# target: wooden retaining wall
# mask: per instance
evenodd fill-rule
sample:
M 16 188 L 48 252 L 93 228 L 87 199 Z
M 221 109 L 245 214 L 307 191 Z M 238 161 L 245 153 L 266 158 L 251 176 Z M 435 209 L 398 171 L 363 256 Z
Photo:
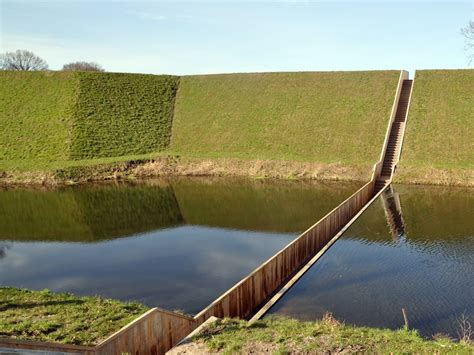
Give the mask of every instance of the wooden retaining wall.
M 129 353 L 130 354 L 163 354 L 170 349 L 197 327 L 195 320 L 190 317 L 165 310 L 157 308 L 153 308 L 143 315 L 114 334 L 96 346 L 95 353 L 100 355 Z
M 91 346 L 80 346 L 76 345 L 55 343 L 45 342 L 30 340 L 25 340 L 12 338 L 0 337 L 0 354 L 2 354 L 3 350 L 10 349 L 20 350 L 41 351 L 41 354 L 47 354 L 52 352 L 59 353 L 73 354 L 90 355 L 95 355 L 95 347 Z
M 371 198 L 373 193 L 374 182 L 370 181 L 360 189 L 279 252 L 264 263 L 252 273 L 221 296 L 205 309 L 195 316 L 195 320 L 200 324 L 210 317 L 237 317 L 243 319 L 247 319 L 270 297 L 295 273 L 325 245 Z
M 174 346 L 182 339 L 192 332 L 197 326 L 196 321 L 191 317 L 158 308 L 153 308 L 95 346 L 82 346 L 26 340 L 7 338 L 0 338 L 0 354 L 3 348 L 56 352 L 71 354 L 96 355 L 123 354 L 163 354 Z

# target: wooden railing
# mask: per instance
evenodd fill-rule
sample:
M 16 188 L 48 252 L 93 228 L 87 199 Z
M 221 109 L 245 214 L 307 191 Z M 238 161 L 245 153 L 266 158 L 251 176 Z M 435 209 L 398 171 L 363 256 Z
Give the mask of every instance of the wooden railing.
M 405 115 L 405 119 L 402 127 L 401 134 L 400 148 L 396 154 L 394 163 L 395 165 L 396 166 L 400 160 L 401 152 L 402 154 L 403 145 L 407 123 L 408 116 L 412 99 L 415 82 L 415 78 L 413 78 L 410 91 L 410 94 Z
M 295 273 L 333 237 L 372 197 L 374 182 L 370 181 L 315 224 L 249 275 L 217 299 L 205 309 L 195 316 L 198 325 L 211 316 L 222 317 L 237 317 L 243 319 L 247 319 L 273 294 Z
M 387 129 L 379 160 L 378 162 L 374 164 L 372 176 L 371 180 L 376 181 L 380 177 L 384 159 L 389 140 L 392 127 L 393 123 L 395 120 L 397 109 L 404 80 L 407 80 L 409 75 L 407 71 L 401 70 L 397 87 L 394 100 L 392 107 Z

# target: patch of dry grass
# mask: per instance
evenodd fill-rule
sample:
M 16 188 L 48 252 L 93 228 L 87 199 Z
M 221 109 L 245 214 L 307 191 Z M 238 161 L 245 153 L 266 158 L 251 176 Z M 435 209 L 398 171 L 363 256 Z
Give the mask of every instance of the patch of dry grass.
M 393 330 L 351 326 L 340 322 L 329 314 L 321 320 L 313 322 L 303 322 L 285 318 L 273 317 L 250 324 L 244 321 L 228 319 L 216 321 L 194 338 L 195 343 L 205 343 L 211 352 L 228 354 L 235 353 L 256 353 L 265 354 L 284 353 L 311 354 L 368 353 L 387 354 L 391 353 L 472 354 L 474 347 L 470 341 L 455 342 L 445 337 L 441 337 L 431 340 L 424 339 L 415 331 L 405 329 Z

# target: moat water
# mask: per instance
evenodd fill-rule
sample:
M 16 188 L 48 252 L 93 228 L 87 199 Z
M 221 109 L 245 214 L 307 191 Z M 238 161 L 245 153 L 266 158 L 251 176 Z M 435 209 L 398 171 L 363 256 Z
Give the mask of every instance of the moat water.
M 126 301 L 131 300 L 172 310 L 196 313 L 282 248 L 360 187 L 357 183 L 325 183 L 259 180 L 182 178 L 170 180 L 153 180 L 132 184 L 103 184 L 53 189 L 5 189 L 0 191 L 0 285 L 68 292 L 80 295 L 97 295 Z M 270 311 L 269 316 L 274 314 L 306 320 L 317 320 L 329 311 L 338 319 L 350 324 L 397 329 L 404 326 L 402 307 L 406 312 L 410 328 L 417 329 L 427 337 L 441 332 L 457 338 L 459 329 L 458 318 L 465 316 L 474 324 L 474 191 L 470 189 L 395 185 L 391 193 L 385 194 L 371 205 L 366 211 Z
M 157 180 L 134 184 L 106 184 L 49 190 L 27 189 L 11 189 L 0 191 L 0 286 L 11 286 L 69 292 L 80 295 L 96 295 L 123 300 L 132 300 L 172 310 L 196 313 L 282 248 L 308 227 L 353 193 L 361 184 L 287 182 L 229 179 L 176 179 L 167 181 Z
M 392 194 L 385 194 L 372 204 L 367 210 L 271 310 L 270 314 L 276 314 L 303 320 L 313 320 L 321 318 L 326 312 L 331 312 L 336 318 L 355 325 L 396 329 L 404 326 L 402 307 L 406 311 L 409 327 L 420 331 L 422 335 L 429 337 L 441 332 L 457 339 L 460 328 L 458 320 L 465 316 L 474 325 L 474 193 L 473 189 L 410 186 L 394 186 Z

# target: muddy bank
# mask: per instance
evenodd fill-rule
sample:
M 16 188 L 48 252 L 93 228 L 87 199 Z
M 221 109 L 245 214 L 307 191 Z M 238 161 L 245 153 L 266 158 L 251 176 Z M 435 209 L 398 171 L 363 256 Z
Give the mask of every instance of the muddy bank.
M 156 159 L 138 160 L 117 163 L 66 168 L 47 171 L 12 171 L 0 172 L 0 183 L 6 185 L 61 185 L 76 184 L 106 180 L 130 180 L 154 177 L 179 176 L 229 176 L 259 178 L 298 179 L 327 180 L 366 181 L 370 176 L 370 167 L 358 166 L 345 166 L 341 164 L 328 164 L 297 162 L 260 160 L 224 159 L 207 159 L 172 157 L 161 157 Z
M 228 158 L 212 159 L 194 158 L 174 156 L 166 156 L 153 159 L 134 160 L 123 162 L 73 167 L 51 170 L 28 171 L 14 170 L 0 172 L 0 185 L 33 185 L 54 186 L 61 185 L 82 184 L 90 182 L 112 180 L 132 180 L 156 177 L 183 176 L 237 177 L 340 181 L 368 181 L 372 173 L 372 166 L 354 165 L 347 165 L 340 163 L 331 164 L 291 161 L 257 160 L 234 159 Z M 398 183 L 455 186 L 474 186 L 474 170 L 444 169 L 421 168 L 417 169 L 408 169 L 404 167 L 396 170 L 394 182 Z

